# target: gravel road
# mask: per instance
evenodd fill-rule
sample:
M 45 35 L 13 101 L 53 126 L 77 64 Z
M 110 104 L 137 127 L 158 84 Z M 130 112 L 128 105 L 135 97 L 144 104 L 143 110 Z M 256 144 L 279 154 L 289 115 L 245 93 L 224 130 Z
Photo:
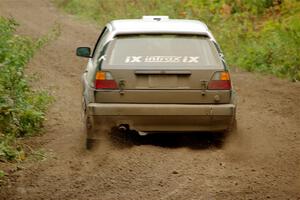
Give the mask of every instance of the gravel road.
M 44 135 L 25 140 L 25 142 L 44 152 L 45 158 L 38 161 L 30 159 L 21 164 L 8 164 L 16 167 L 11 171 L 9 180 L 0 186 L 0 199 L 99 199 L 103 200 L 160 199 L 164 200 L 183 199 L 191 200 L 212 199 L 300 199 L 300 84 L 279 79 L 271 76 L 245 72 L 237 69 L 233 70 L 233 80 L 239 94 L 237 118 L 238 122 L 238 132 L 228 137 L 218 134 L 199 133 L 195 134 L 174 134 L 139 137 L 114 133 L 103 136 L 100 147 L 91 152 L 84 149 L 84 137 L 80 115 L 81 107 L 81 90 L 80 77 L 84 69 L 86 60 L 75 57 L 75 48 L 79 46 L 93 46 L 100 32 L 100 28 L 93 24 L 62 13 L 47 0 L 0 0 L 0 16 L 13 16 L 21 25 L 18 30 L 19 34 L 37 37 L 47 34 L 56 23 L 61 26 L 61 35 L 38 52 L 28 65 L 27 74 L 36 74 L 39 78 L 38 82 L 33 84 L 34 87 L 48 89 L 55 96 L 56 100 L 48 112 Z

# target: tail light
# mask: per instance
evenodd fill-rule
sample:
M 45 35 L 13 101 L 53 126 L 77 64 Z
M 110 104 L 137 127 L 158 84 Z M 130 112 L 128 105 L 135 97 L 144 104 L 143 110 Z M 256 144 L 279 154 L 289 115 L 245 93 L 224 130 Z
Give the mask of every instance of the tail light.
M 95 88 L 98 89 L 117 89 L 118 87 L 116 82 L 113 78 L 110 72 L 100 71 L 99 70 L 96 74 L 95 84 Z
M 215 72 L 208 84 L 208 89 L 211 90 L 230 90 L 231 88 L 231 82 L 229 72 L 225 71 L 221 71 L 223 72 Z

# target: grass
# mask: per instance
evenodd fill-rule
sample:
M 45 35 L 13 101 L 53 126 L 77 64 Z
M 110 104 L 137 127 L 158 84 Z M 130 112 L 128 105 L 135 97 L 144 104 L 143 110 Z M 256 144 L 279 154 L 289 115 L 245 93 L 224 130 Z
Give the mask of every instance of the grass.
M 49 41 L 57 37 L 59 33 L 59 28 L 57 24 L 49 34 L 36 40 L 15 34 L 15 30 L 18 25 L 15 20 L 6 18 L 0 17 L 0 161 L 21 161 L 25 159 L 26 153 L 19 139 L 35 135 L 41 131 L 42 124 L 45 119 L 45 114 L 47 107 L 53 99 L 46 91 L 36 91 L 30 88 L 28 81 L 24 72 L 25 67 L 36 51 Z M 4 173 L 0 171 L 0 176 Z
M 227 0 L 166 0 L 114 0 L 110 1 L 100 0 L 55 0 L 56 4 L 67 12 L 81 17 L 85 19 L 92 20 L 103 26 L 108 22 L 115 19 L 126 18 L 140 18 L 144 15 L 168 15 L 172 18 L 184 18 L 201 20 L 208 24 L 223 49 L 229 65 L 243 68 L 249 71 L 255 71 L 273 74 L 279 77 L 288 78 L 293 81 L 300 81 L 300 47 L 299 43 L 300 39 L 300 4 L 299 0 L 287 0 L 283 1 L 277 0 L 235 0 L 231 1 Z

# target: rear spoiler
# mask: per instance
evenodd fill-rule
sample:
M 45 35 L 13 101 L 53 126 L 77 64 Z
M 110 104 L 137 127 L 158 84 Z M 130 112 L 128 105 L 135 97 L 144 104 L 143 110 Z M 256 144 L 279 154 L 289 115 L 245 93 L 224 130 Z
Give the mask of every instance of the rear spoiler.
M 160 31 L 156 32 L 150 31 L 152 32 L 136 32 L 138 33 L 126 32 L 118 33 L 118 34 L 113 36 L 113 38 L 128 37 L 149 36 L 147 35 L 170 35 L 187 36 L 193 36 L 209 38 L 211 37 L 206 33 L 204 32 L 191 33 L 187 33 L 169 32 L 162 32 Z

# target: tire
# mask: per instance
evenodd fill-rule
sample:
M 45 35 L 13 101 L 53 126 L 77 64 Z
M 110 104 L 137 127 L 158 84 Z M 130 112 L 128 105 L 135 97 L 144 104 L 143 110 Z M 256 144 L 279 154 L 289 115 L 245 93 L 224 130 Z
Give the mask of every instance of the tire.
M 87 150 L 91 150 L 95 145 L 96 144 L 96 140 L 94 139 L 92 139 L 94 130 L 93 124 L 93 120 L 92 118 L 87 116 L 86 110 L 84 110 L 83 113 L 83 124 L 84 132 L 86 139 L 85 143 L 85 147 Z
M 234 118 L 230 126 L 227 130 L 226 133 L 229 135 L 235 135 L 237 132 L 237 120 L 235 119 Z
M 88 150 L 92 150 L 92 149 L 95 145 L 96 141 L 93 139 L 87 138 L 86 141 L 86 149 Z

